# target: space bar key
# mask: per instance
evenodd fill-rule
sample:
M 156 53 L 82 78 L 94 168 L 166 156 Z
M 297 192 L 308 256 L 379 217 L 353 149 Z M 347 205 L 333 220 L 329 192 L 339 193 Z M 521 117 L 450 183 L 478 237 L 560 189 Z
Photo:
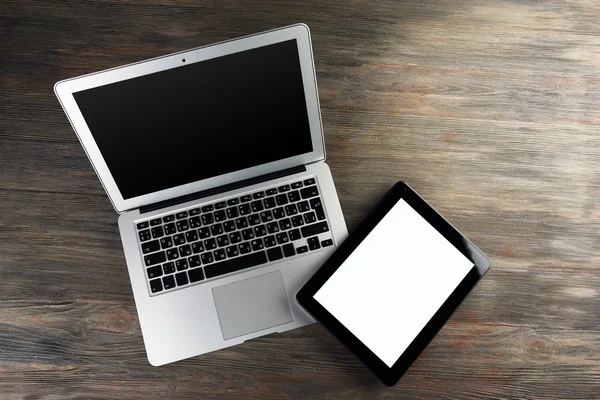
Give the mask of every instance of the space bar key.
M 211 278 L 229 273 L 238 271 L 258 265 L 266 263 L 268 260 L 265 251 L 259 251 L 261 252 L 254 253 L 222 262 L 208 265 L 204 267 L 205 274 L 207 278 Z

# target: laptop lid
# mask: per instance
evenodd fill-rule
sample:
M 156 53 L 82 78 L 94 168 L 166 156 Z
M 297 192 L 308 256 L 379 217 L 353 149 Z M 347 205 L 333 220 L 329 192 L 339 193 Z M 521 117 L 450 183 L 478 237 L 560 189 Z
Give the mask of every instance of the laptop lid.
M 292 167 L 326 159 L 309 29 L 304 23 L 182 52 L 59 82 L 55 86 L 55 92 L 117 212 L 131 209 Z

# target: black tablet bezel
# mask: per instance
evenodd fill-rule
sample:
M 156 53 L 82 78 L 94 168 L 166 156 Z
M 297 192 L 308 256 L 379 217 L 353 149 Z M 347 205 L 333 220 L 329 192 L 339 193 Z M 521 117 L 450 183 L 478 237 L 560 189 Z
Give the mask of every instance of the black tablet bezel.
M 352 352 L 387 386 L 394 386 L 435 336 L 477 283 L 490 267 L 489 259 L 404 182 L 398 182 L 382 199 L 370 214 L 361 224 L 339 247 L 298 293 L 296 297 L 299 304 Z M 346 328 L 318 302 L 313 298 L 316 293 L 344 262 L 357 247 L 400 199 L 405 201 L 466 257 L 473 262 L 474 266 L 394 364 L 391 369 Z

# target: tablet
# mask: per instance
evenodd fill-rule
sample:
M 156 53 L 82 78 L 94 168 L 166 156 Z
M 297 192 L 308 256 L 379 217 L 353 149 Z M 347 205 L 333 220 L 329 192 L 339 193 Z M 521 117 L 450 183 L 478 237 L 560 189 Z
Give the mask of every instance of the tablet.
M 395 385 L 490 267 L 490 260 L 404 182 L 398 182 L 385 196 L 361 225 L 342 244 L 297 294 L 298 303 L 351 351 L 387 386 Z

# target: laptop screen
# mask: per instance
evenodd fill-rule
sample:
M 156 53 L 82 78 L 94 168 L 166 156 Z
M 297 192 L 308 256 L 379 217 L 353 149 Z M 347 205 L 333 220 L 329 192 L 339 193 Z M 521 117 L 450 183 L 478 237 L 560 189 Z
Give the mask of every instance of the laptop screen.
M 294 39 L 187 65 L 74 93 L 74 97 L 89 128 L 124 199 L 128 199 L 204 179 L 307 153 L 313 150 L 297 45 Z

